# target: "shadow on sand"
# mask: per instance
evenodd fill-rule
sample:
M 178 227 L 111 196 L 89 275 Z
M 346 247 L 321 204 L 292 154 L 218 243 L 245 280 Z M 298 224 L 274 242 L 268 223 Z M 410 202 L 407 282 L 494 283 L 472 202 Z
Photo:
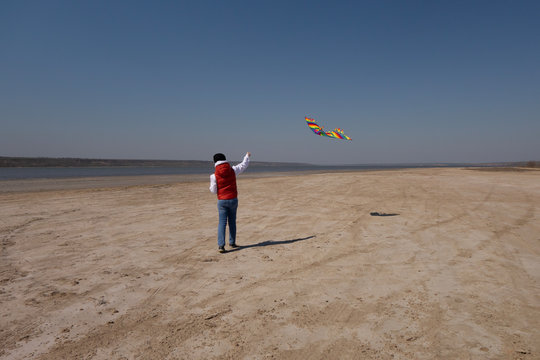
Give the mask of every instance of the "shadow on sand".
M 316 237 L 316 235 L 312 235 L 304 238 L 299 238 L 295 239 L 278 241 L 274 241 L 270 240 L 261 242 L 256 244 L 246 245 L 242 246 L 241 244 L 239 247 L 228 250 L 226 251 L 229 252 L 233 252 L 238 251 L 249 248 L 258 247 L 263 247 L 277 245 L 282 245 L 294 243 L 296 242 L 308 240 Z
M 387 213 L 375 212 L 371 212 L 370 215 L 373 216 L 397 216 L 401 214 L 395 213 Z

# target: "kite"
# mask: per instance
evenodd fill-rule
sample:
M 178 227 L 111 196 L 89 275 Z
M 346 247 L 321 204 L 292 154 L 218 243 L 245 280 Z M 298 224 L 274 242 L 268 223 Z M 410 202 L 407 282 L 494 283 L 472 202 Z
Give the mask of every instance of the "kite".
M 335 128 L 334 130 L 330 131 L 324 131 L 323 127 L 322 127 L 315 123 L 314 119 L 309 118 L 305 116 L 305 119 L 309 128 L 316 134 L 320 136 L 323 136 L 337 139 L 352 140 L 349 136 L 345 135 L 343 130 L 339 128 Z

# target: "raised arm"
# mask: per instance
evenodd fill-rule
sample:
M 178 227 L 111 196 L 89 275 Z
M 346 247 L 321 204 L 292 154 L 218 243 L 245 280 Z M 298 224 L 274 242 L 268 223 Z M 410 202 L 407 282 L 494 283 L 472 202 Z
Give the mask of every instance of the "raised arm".
M 249 152 L 247 152 L 242 162 L 241 163 L 234 166 L 233 165 L 233 170 L 234 170 L 236 175 L 238 175 L 242 173 L 246 170 L 249 165 L 251 153 Z

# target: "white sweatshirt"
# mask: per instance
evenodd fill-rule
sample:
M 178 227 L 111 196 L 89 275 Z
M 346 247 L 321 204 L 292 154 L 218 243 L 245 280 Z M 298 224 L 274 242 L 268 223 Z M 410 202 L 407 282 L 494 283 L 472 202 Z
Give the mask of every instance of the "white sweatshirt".
M 250 160 L 250 156 L 246 153 L 242 162 L 232 167 L 234 171 L 236 176 L 237 176 L 244 172 L 247 168 L 249 164 Z M 210 177 L 210 185 L 209 189 L 213 194 L 217 194 L 217 185 L 216 181 L 215 174 L 211 174 Z M 221 164 L 226 163 L 228 162 L 224 160 L 225 161 L 219 161 L 215 163 L 215 167 Z

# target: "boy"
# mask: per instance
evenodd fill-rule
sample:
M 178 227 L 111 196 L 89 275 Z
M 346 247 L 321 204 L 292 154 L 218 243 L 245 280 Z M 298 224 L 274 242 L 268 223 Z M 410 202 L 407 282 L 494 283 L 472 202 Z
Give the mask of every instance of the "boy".
M 218 196 L 218 211 L 219 215 L 218 234 L 218 249 L 220 253 L 225 253 L 225 233 L 227 221 L 229 225 L 229 245 L 234 248 L 239 247 L 236 243 L 236 216 L 238 204 L 237 194 L 236 177 L 247 169 L 250 159 L 250 152 L 247 152 L 242 162 L 232 167 L 228 163 L 224 154 L 220 153 L 215 154 L 213 158 L 215 167 L 215 173 L 210 176 L 210 191 Z

